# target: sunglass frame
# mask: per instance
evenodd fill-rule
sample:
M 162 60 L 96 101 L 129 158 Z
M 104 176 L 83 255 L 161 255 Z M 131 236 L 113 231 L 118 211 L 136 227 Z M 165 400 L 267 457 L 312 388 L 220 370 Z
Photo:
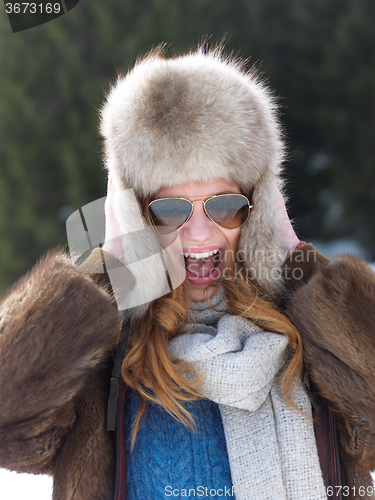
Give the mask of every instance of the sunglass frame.
M 163 234 L 169 234 L 180 229 L 189 221 L 193 214 L 194 207 L 194 203 L 198 202 L 203 203 L 204 212 L 209 219 L 217 225 L 222 228 L 230 230 L 237 229 L 241 227 L 246 223 L 249 218 L 251 209 L 253 208 L 253 205 L 250 205 L 249 199 L 245 195 L 238 193 L 229 193 L 225 194 L 214 195 L 209 197 L 203 200 L 196 200 L 192 201 L 186 198 L 182 197 L 172 197 L 160 198 L 153 200 L 148 204 L 148 209 L 150 213 L 150 208 L 153 203 L 164 200 L 183 200 L 189 202 L 191 206 L 191 210 L 189 216 L 184 222 L 184 223 L 168 232 L 163 232 Z M 211 200 L 215 198 L 222 197 L 227 197 L 229 196 L 236 196 L 244 198 L 246 200 L 248 207 L 248 213 L 246 218 L 240 225 L 233 228 L 227 228 L 216 221 L 209 215 L 206 209 L 206 203 Z M 150 218 L 152 223 L 156 230 L 159 227 L 153 224 L 151 217 Z

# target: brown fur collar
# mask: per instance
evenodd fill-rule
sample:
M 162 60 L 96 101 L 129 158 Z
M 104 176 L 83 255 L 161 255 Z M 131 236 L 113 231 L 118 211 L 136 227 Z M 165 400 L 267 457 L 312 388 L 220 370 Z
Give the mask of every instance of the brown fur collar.
M 74 269 L 70 260 L 62 255 L 50 255 L 17 284 L 3 301 L 0 308 L 0 353 L 2 361 L 0 365 L 0 466 L 23 472 L 54 474 L 54 500 L 112 500 L 114 484 L 114 446 L 111 435 L 105 430 L 105 416 L 110 368 L 108 356 L 111 348 L 116 345 L 121 322 L 114 300 L 88 277 Z
M 287 281 L 289 292 L 286 302 L 287 313 L 302 335 L 304 348 L 304 357 L 309 375 L 325 398 L 330 401 L 338 416 L 339 443 L 342 467 L 343 484 L 355 487 L 372 485 L 369 471 L 375 469 L 375 294 L 375 275 L 366 263 L 352 256 L 345 256 L 329 261 L 316 253 L 314 268 L 316 272 L 312 276 L 311 265 L 307 265 L 307 254 L 313 247 L 306 245 L 302 251 L 302 257 L 298 263 L 295 255 L 285 264 L 289 274 L 299 267 L 301 279 Z M 371 496 L 358 496 L 358 498 L 374 498 Z

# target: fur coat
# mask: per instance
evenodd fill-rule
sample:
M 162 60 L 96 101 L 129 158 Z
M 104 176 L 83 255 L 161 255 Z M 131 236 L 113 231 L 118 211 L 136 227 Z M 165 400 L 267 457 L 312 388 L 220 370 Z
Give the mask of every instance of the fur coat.
M 62 254 L 50 254 L 12 288 L 3 300 L 0 311 L 0 467 L 37 474 L 50 474 L 54 476 L 53 500 L 113 500 L 115 478 L 115 444 L 113 435 L 106 430 L 106 410 L 111 369 L 112 351 L 117 343 L 122 323 L 105 274 L 95 273 L 101 266 L 101 255 L 98 249 L 90 257 L 90 275 L 81 272 L 73 267 L 70 259 Z M 303 335 L 305 359 L 310 376 L 320 392 L 333 406 L 337 414 L 341 462 L 342 484 L 350 488 L 344 498 L 356 499 L 373 498 L 359 493 L 359 487 L 372 485 L 369 471 L 375 468 L 375 275 L 363 261 L 347 255 L 330 261 L 315 252 L 311 244 L 294 253 L 284 266 L 286 289 L 284 304 L 286 312 Z

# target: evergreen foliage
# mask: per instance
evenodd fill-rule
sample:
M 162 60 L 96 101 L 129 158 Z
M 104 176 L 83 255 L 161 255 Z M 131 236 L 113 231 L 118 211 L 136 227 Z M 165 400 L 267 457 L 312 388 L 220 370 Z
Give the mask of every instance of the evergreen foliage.
M 374 167 L 375 147 L 372 135 L 375 125 L 375 32 L 374 28 L 375 6 L 373 0 L 285 0 L 278 2 L 271 0 L 139 0 L 135 2 L 119 0 L 82 0 L 74 9 L 54 22 L 12 35 L 3 9 L 0 19 L 0 230 L 2 237 L 0 252 L 0 290 L 4 290 L 51 247 L 66 245 L 65 221 L 69 214 L 81 206 L 105 195 L 105 172 L 101 165 L 100 140 L 97 131 L 99 109 L 109 81 L 115 77 L 116 68 L 125 68 L 133 63 L 137 55 L 162 42 L 172 46 L 172 50 L 184 49 L 209 34 L 215 42 L 227 35 L 227 47 L 256 63 L 280 98 L 291 157 L 286 172 L 291 194 L 291 213 L 298 221 L 298 233 L 303 239 L 351 236 L 368 247 L 370 257 L 375 258 L 375 171 Z

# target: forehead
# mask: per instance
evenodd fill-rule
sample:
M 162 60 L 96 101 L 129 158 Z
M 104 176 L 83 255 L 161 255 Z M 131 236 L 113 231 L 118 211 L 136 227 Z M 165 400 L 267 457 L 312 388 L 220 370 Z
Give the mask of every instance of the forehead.
M 237 184 L 218 179 L 208 183 L 201 183 L 189 182 L 185 184 L 172 186 L 164 188 L 162 188 L 156 192 L 153 198 L 180 197 L 188 198 L 189 199 L 197 197 L 207 197 L 220 194 L 237 193 L 242 193 Z

